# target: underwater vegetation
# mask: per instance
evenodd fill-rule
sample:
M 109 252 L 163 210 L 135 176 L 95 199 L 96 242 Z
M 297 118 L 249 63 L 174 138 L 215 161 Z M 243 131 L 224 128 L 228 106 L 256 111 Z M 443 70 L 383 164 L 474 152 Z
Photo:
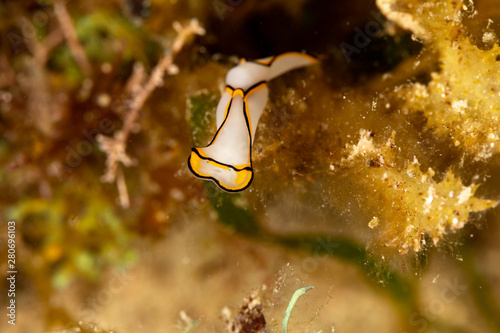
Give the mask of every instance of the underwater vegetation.
M 0 232 L 1 306 L 15 300 L 16 325 L 1 320 L 1 332 L 225 332 L 500 332 L 500 255 L 498 205 L 500 198 L 500 9 L 495 0 L 387 0 L 346 2 L 306 0 L 115 1 L 27 1 L 0 1 Z M 214 183 L 193 177 L 187 166 L 191 147 L 206 147 L 218 129 L 217 104 L 225 96 L 225 76 L 241 59 L 260 59 L 289 52 L 307 52 L 319 60 L 267 81 L 268 100 L 258 124 L 240 123 L 249 133 L 253 182 L 240 193 L 223 192 Z M 16 296 L 9 296 L 9 246 L 8 221 L 15 221 Z

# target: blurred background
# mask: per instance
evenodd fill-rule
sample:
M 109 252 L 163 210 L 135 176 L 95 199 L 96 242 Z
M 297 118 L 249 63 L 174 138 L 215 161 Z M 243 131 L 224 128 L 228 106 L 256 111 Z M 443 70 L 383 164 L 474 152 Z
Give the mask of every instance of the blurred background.
M 500 230 L 499 226 L 500 166 L 497 123 L 492 123 L 487 140 L 494 140 L 474 146 L 483 136 L 458 144 L 453 128 L 482 117 L 478 104 L 498 112 L 500 8 L 496 0 L 442 1 L 450 5 L 432 17 L 433 2 L 401 1 L 399 9 L 414 16 L 433 38 L 409 26 L 401 27 L 372 1 L 205 0 L 17 1 L 1 0 L 0 5 L 0 227 L 2 332 L 278 332 L 293 292 L 301 287 L 315 286 L 298 300 L 287 327 L 293 332 L 500 332 Z M 207 145 L 215 131 L 215 111 L 227 71 L 242 58 L 255 59 L 290 51 L 306 52 L 319 58 L 319 64 L 291 72 L 270 82 L 270 99 L 258 127 L 253 149 L 255 179 L 247 192 L 227 194 L 190 174 L 186 163 L 191 147 Z M 464 71 L 444 60 L 446 42 L 455 41 L 457 55 L 463 42 L 474 46 L 474 57 L 463 66 L 478 70 L 484 65 L 489 76 L 461 80 L 445 89 L 434 82 Z M 15 221 L 15 326 L 8 323 L 9 287 L 9 221 Z M 471 102 L 450 119 L 411 96 L 440 102 L 432 104 L 440 111 L 463 106 L 446 100 L 445 93 L 453 96 L 462 82 Z M 488 91 L 478 94 L 468 86 L 488 83 Z M 415 94 L 423 89 L 432 95 Z

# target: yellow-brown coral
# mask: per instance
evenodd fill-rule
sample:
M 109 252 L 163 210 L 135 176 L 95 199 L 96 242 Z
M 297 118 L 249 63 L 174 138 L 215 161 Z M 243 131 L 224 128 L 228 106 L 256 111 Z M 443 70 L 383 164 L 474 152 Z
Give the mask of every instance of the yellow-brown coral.
M 453 230 L 462 228 L 468 220 L 470 212 L 481 211 L 497 205 L 499 201 L 481 199 L 474 196 L 478 185 L 465 186 L 449 169 L 443 179 L 438 181 L 433 179 L 434 172 L 430 167 L 427 172 L 420 171 L 420 165 L 416 158 L 401 168 L 397 167 L 394 154 L 397 149 L 394 142 L 394 135 L 384 144 L 374 143 L 369 131 L 361 130 L 358 145 L 347 145 L 344 153 L 347 157 L 343 159 L 342 166 L 348 168 L 350 175 L 356 183 L 360 184 L 371 199 L 363 203 L 368 210 L 375 215 L 374 219 L 378 222 L 378 227 L 372 232 L 379 232 L 380 239 L 377 243 L 383 246 L 397 249 L 400 253 L 405 253 L 410 249 L 420 251 L 425 243 L 424 235 L 429 235 L 435 246 L 448 230 Z M 374 227 L 373 218 L 369 225 Z
M 403 27 L 409 29 L 428 47 L 422 52 L 437 51 L 439 55 L 440 71 L 431 73 L 431 81 L 425 85 L 418 83 L 407 85 L 396 93 L 397 97 L 404 101 L 403 111 L 408 112 L 423 111 L 428 121 L 428 126 L 435 129 L 436 133 L 453 141 L 454 145 L 462 149 L 475 160 L 485 160 L 500 151 L 499 137 L 500 127 L 500 47 L 493 43 L 499 41 L 494 33 L 486 28 L 486 32 L 468 31 L 465 21 L 475 15 L 472 3 L 460 1 L 430 1 L 423 3 L 416 1 L 406 1 L 404 6 L 398 1 L 378 0 L 378 5 L 387 17 Z M 473 42 L 474 34 L 480 34 L 477 42 Z M 411 17 L 410 21 L 405 19 Z

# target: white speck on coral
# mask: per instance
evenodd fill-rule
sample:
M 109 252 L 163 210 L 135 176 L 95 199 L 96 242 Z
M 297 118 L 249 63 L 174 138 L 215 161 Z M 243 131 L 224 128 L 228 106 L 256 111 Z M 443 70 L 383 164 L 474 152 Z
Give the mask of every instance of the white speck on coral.
M 428 90 L 427 92 L 427 88 L 425 85 L 418 83 L 416 83 L 414 87 L 414 92 L 416 97 L 425 99 L 429 97 Z
M 377 225 L 378 227 L 379 222 L 379 218 L 377 217 L 373 217 L 371 221 L 368 224 L 368 226 L 372 229 L 376 227 Z
M 485 32 L 482 37 L 483 44 L 484 43 L 488 43 L 495 42 L 496 38 L 495 34 L 492 32 Z
M 464 114 L 468 104 L 467 100 L 456 100 L 452 102 L 452 109 L 459 114 Z
M 474 159 L 476 161 L 482 160 L 486 160 L 490 158 L 493 154 L 493 152 L 490 146 L 485 144 L 483 145 L 481 150 Z
M 459 195 L 459 200 L 458 204 L 461 204 L 469 200 L 469 199 L 472 195 L 472 192 L 471 187 L 465 187 Z
M 425 198 L 424 209 L 424 213 L 429 213 L 431 208 L 431 204 L 433 200 L 436 193 L 436 192 L 435 188 L 431 185 L 428 190 L 427 197 Z
M 357 145 L 353 146 L 350 154 L 347 160 L 351 160 L 355 157 L 359 155 L 365 155 L 371 153 L 375 150 L 371 136 L 371 132 L 367 130 L 362 129 L 361 131 L 360 129 L 360 139 Z
M 408 235 L 415 227 L 415 226 L 410 224 L 410 225 L 407 226 L 405 230 L 405 234 Z

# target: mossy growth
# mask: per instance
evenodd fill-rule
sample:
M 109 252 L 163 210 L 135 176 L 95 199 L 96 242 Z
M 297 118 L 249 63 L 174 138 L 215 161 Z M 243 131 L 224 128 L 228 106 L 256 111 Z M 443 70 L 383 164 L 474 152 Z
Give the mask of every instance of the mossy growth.
M 398 167 L 395 158 L 396 148 L 394 134 L 383 144 L 375 143 L 368 130 L 361 130 L 359 140 L 356 145 L 348 145 L 345 149 L 345 157 L 342 161 L 342 168 L 349 168 L 349 177 L 352 177 L 352 182 L 362 186 L 366 192 L 370 194 L 373 200 L 363 202 L 373 214 L 373 218 L 365 223 L 368 227 L 378 230 L 377 239 L 373 244 L 377 247 L 385 247 L 394 248 L 401 253 L 406 253 L 410 248 L 417 252 L 421 251 L 426 244 L 426 239 L 431 238 L 435 246 L 447 232 L 461 229 L 468 222 L 470 213 L 487 209 L 496 206 L 500 201 L 482 199 L 474 196 L 478 185 L 465 186 L 449 169 L 441 180 L 434 180 L 435 173 L 431 167 L 425 172 L 421 171 L 421 166 L 416 158 L 412 161 L 407 161 L 403 167 Z
M 113 207 L 103 193 L 97 190 L 99 184 L 91 181 L 88 185 L 88 192 L 83 192 L 76 189 L 71 185 L 59 187 L 51 200 L 47 200 L 36 198 L 26 198 L 11 207 L 7 212 L 9 217 L 22 223 L 20 227 L 25 248 L 33 258 L 32 263 L 25 263 L 35 273 L 34 277 L 41 283 L 48 283 L 42 287 L 49 289 L 63 290 L 77 279 L 83 278 L 89 281 L 98 281 L 103 270 L 108 267 L 127 267 L 135 261 L 136 255 L 134 250 L 129 247 L 132 236 L 118 216 Z M 73 204 L 68 204 L 69 199 Z
M 462 228 L 469 221 L 473 212 L 481 212 L 497 205 L 499 201 L 483 198 L 476 191 L 488 177 L 487 172 L 472 164 L 496 153 L 497 136 L 500 131 L 498 120 L 498 47 L 492 44 L 486 49 L 473 45 L 465 18 L 471 15 L 464 2 L 379 1 L 378 6 L 386 17 L 412 32 L 415 39 L 425 45 L 419 54 L 410 56 L 391 71 L 372 77 L 360 87 L 336 87 L 334 83 L 341 79 L 335 73 L 325 73 L 329 67 L 305 69 L 271 83 L 271 111 L 263 115 L 254 146 L 255 190 L 250 196 L 252 200 L 262 202 L 262 208 L 272 206 L 282 215 L 287 216 L 286 208 L 290 201 L 298 201 L 308 206 L 302 210 L 310 212 L 302 222 L 298 221 L 291 230 L 289 220 L 273 224 L 273 228 L 285 234 L 292 230 L 305 232 L 309 229 L 326 230 L 334 234 L 344 234 L 366 243 L 373 256 L 397 258 L 401 254 L 419 252 L 426 246 L 441 245 L 440 240 Z M 386 28 L 386 33 L 396 34 L 393 26 Z M 278 117 L 280 127 L 274 126 Z M 315 218 L 320 222 L 310 223 Z
M 390 1 L 378 0 L 379 5 L 387 16 L 403 27 L 408 29 L 426 46 L 422 53 L 438 53 L 439 69 L 431 73 L 431 80 L 425 84 L 417 82 L 399 87 L 393 96 L 401 100 L 403 112 L 423 112 L 427 119 L 427 125 L 439 135 L 452 141 L 455 146 L 462 150 L 474 160 L 487 160 L 500 151 L 499 137 L 500 129 L 500 48 L 498 38 L 488 24 L 479 28 L 470 23 L 477 14 L 473 2 L 463 1 L 428 1 L 424 3 L 417 1 Z M 401 5 L 391 7 L 397 3 Z

